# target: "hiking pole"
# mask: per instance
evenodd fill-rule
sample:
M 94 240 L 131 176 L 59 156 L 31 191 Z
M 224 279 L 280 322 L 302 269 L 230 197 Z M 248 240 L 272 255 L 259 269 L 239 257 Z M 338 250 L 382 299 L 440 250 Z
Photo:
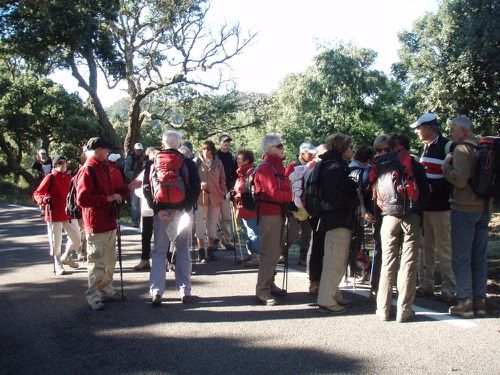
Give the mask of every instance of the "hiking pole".
M 284 251 L 284 257 L 283 276 L 282 289 L 287 293 L 288 276 L 289 256 L 288 241 L 289 221 L 289 217 L 286 217 L 285 226 L 285 230 Z
M 116 217 L 116 226 L 117 224 L 116 233 L 118 250 L 119 266 L 120 271 L 121 289 L 121 301 L 123 304 L 124 300 L 124 292 L 123 277 L 122 258 L 121 237 L 120 215 L 120 206 L 116 201 L 113 203 L 113 207 Z
M 243 263 L 243 252 L 241 242 L 240 229 L 238 226 L 236 214 L 236 210 L 234 206 L 235 205 L 231 205 L 231 209 L 232 221 L 234 227 L 233 232 L 233 246 L 235 246 L 234 259 L 235 263 L 237 263 L 236 252 L 236 241 L 238 242 L 238 246 L 239 250 L 241 263 Z
M 52 218 L 52 202 L 50 198 L 48 198 L 47 202 L 49 209 L 49 224 L 51 235 L 50 233 L 49 239 L 49 243 L 51 248 L 50 255 L 52 255 L 53 273 L 56 274 L 56 268 L 55 247 L 55 241 L 54 226 Z

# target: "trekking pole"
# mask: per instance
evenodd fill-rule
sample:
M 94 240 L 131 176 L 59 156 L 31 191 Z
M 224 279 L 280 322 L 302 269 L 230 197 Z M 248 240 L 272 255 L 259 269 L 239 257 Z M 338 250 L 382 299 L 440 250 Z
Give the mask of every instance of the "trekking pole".
M 237 240 L 240 256 L 240 260 L 243 264 L 243 252 L 241 242 L 240 229 L 238 226 L 236 214 L 236 210 L 234 206 L 235 205 L 231 205 L 231 211 L 233 226 L 233 245 L 235 248 L 234 260 L 236 264 L 237 263 L 236 252 L 236 242 Z
M 54 276 L 56 273 L 56 268 L 55 247 L 55 241 L 54 226 L 52 218 L 52 202 L 50 201 L 46 204 L 48 204 L 49 210 L 49 225 L 51 234 L 49 237 L 49 242 L 51 249 L 50 254 L 51 252 L 52 258 L 53 270 Z
M 284 257 L 283 276 L 282 289 L 287 293 L 288 275 L 289 258 L 288 239 L 289 223 L 289 219 L 290 218 L 286 217 L 285 226 L 285 230 L 284 251 Z
M 121 301 L 123 304 L 124 300 L 124 293 L 123 276 L 122 259 L 121 238 L 120 214 L 120 206 L 116 201 L 113 203 L 113 207 L 116 217 L 116 223 L 117 227 L 116 231 L 117 237 L 118 255 L 119 261 L 120 276 L 121 284 Z

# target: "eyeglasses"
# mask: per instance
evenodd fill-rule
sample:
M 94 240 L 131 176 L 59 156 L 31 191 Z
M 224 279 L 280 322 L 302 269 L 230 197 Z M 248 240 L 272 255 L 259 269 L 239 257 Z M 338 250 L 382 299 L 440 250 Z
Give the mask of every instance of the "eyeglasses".
M 280 143 L 281 144 L 270 146 L 273 147 L 274 147 L 278 149 L 283 149 L 284 147 L 284 145 Z

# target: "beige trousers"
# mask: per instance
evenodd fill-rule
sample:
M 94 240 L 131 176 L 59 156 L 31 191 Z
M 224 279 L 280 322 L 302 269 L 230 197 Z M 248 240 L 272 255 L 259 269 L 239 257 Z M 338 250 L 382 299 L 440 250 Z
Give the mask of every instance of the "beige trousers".
M 281 252 L 284 224 L 284 219 L 281 215 L 269 216 L 259 216 L 260 250 L 260 257 L 257 280 L 256 291 L 256 295 L 260 297 L 269 296 L 271 291 L 271 286 L 274 282 L 275 272 Z
M 402 314 L 411 310 L 415 295 L 417 270 L 416 272 L 416 261 L 421 235 L 420 216 L 414 213 L 410 213 L 401 218 L 390 216 L 384 216 L 382 221 L 381 232 L 382 254 L 382 265 L 379 286 L 377 296 L 377 313 L 388 315 L 391 307 L 393 280 L 397 272 L 397 285 L 398 295 L 397 306 L 398 314 Z M 397 270 L 398 258 L 400 247 L 401 245 L 401 256 L 400 260 L 399 271 Z
M 317 302 L 321 306 L 331 306 L 338 305 L 336 298 L 339 292 L 339 285 L 346 270 L 347 263 L 352 231 L 345 228 L 336 228 L 326 232 L 325 238 L 323 264 Z
M 77 220 L 70 220 L 72 221 L 56 222 L 47 222 L 49 241 L 51 252 L 57 258 L 61 257 L 62 232 L 63 228 L 67 235 L 67 240 L 64 253 L 62 259 L 68 257 L 70 251 L 75 250 L 79 250 L 81 242 L 80 232 L 80 228 Z
M 232 239 L 231 223 L 232 219 L 231 212 L 231 202 L 225 198 L 222 203 L 219 223 L 223 236 L 224 237 L 220 239 L 226 241 L 226 243 L 231 243 Z
M 434 280 L 436 253 L 438 258 L 440 271 L 443 279 L 442 290 L 442 294 L 449 296 L 453 296 L 456 292 L 455 279 L 452 268 L 451 257 L 451 238 L 450 211 L 424 211 L 423 218 L 423 246 L 421 249 L 419 259 L 419 274 L 420 284 L 425 290 L 434 291 L 435 280 Z
M 108 295 L 113 295 L 115 291 L 112 285 L 113 277 L 116 261 L 115 242 L 116 244 L 116 230 L 94 234 L 86 234 L 87 244 L 87 254 L 88 260 L 87 264 L 88 276 L 88 281 L 89 287 L 85 294 L 88 302 L 96 301 L 100 301 L 103 294 Z

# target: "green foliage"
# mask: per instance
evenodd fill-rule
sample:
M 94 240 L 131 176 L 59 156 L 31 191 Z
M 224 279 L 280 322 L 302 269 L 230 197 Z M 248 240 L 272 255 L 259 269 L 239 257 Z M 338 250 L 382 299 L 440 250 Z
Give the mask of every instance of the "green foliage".
M 0 147 L 2 151 L 0 162 L 0 171 L 3 176 L 12 173 L 23 176 L 25 180 L 31 183 L 33 177 L 29 168 L 39 146 L 43 147 L 53 154 L 65 154 L 69 159 L 78 160 L 81 151 L 81 147 L 90 134 L 99 134 L 99 128 L 91 112 L 85 108 L 80 98 L 75 94 L 68 94 L 62 87 L 45 78 L 40 78 L 32 72 L 22 69 L 18 61 L 2 60 L 0 64 Z
M 500 8 L 497 0 L 444 0 L 436 14 L 428 14 L 417 21 L 412 29 L 398 35 L 402 46 L 399 52 L 400 62 L 393 67 L 394 74 L 407 86 L 406 109 L 415 116 L 428 111 L 434 111 L 444 120 L 453 118 L 461 114 L 467 114 L 477 126 L 477 132 L 481 134 L 498 134 L 498 124 L 500 120 L 500 62 L 498 58 L 500 54 Z

